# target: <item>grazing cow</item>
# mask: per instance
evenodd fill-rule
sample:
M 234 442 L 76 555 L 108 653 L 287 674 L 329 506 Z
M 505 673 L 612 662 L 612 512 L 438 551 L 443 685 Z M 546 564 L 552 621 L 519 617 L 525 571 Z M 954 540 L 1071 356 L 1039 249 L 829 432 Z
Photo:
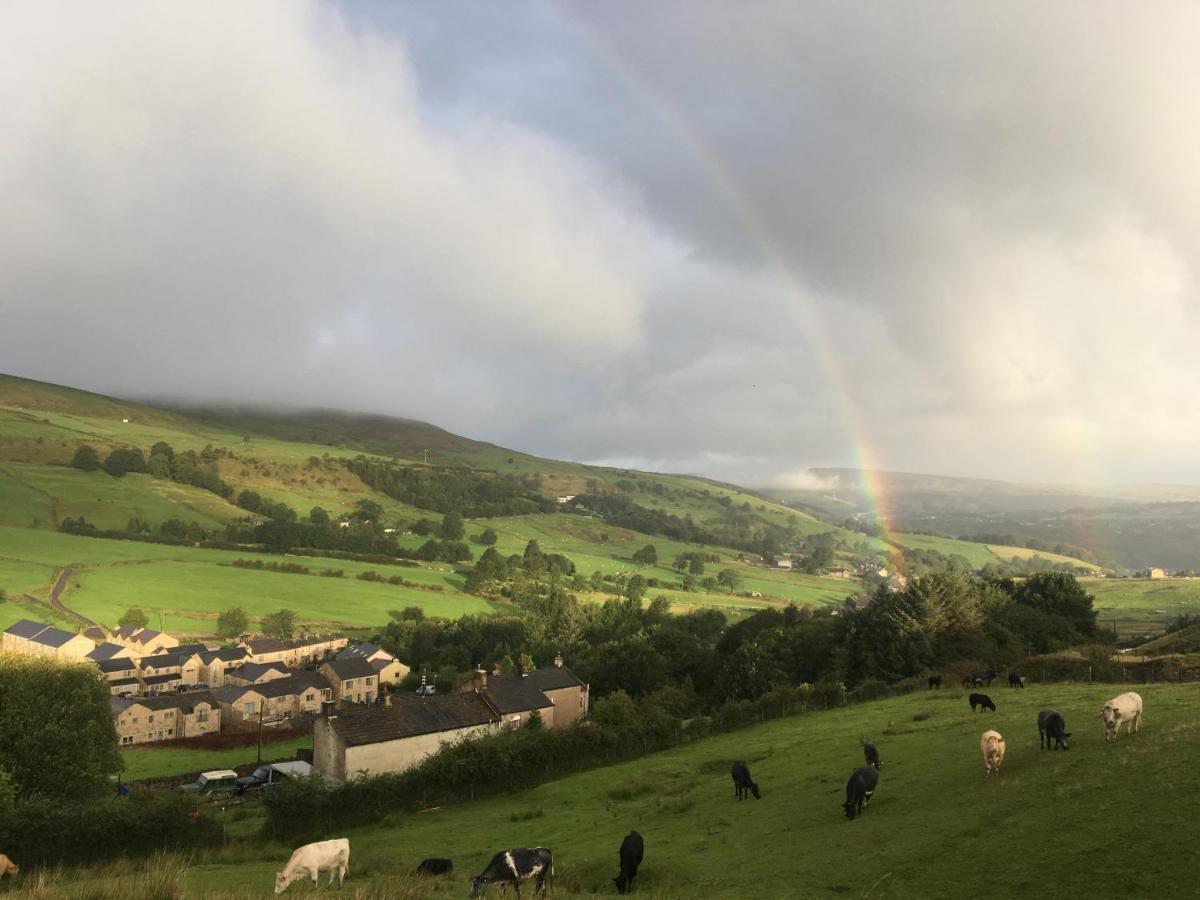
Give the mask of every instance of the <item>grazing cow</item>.
M 977 693 L 971 693 L 969 696 L 969 702 L 973 713 L 976 711 L 977 706 L 984 710 L 996 711 L 995 705 L 988 695 Z
M 470 898 L 483 897 L 488 886 L 493 883 L 512 885 L 518 897 L 520 897 L 520 881 L 531 878 L 536 879 L 534 889 L 535 893 L 545 892 L 546 878 L 554 874 L 552 852 L 546 848 L 515 848 L 499 852 L 495 855 L 481 874 L 472 878 Z
M 860 767 L 853 772 L 847 784 L 846 791 L 846 801 L 843 805 L 843 809 L 847 818 L 852 821 L 869 802 L 876 789 L 879 778 L 879 770 L 869 767 Z
M 755 799 L 761 799 L 759 787 L 751 778 L 749 771 L 745 763 L 733 763 L 731 773 L 735 786 L 735 797 L 739 800 L 743 799 L 746 794 L 752 794 Z
M 636 831 L 631 831 L 624 839 L 619 851 L 620 863 L 620 875 L 613 880 L 619 894 L 623 895 L 632 891 L 638 868 L 644 858 L 644 842 L 642 836 Z
M 942 681 L 941 675 L 931 675 L 928 679 L 928 689 L 933 689 L 935 688 L 940 689 Z
M 347 873 L 350 851 L 348 838 L 341 838 L 307 844 L 295 850 L 283 870 L 276 873 L 275 886 L 275 895 L 280 894 L 294 881 L 304 877 L 310 877 L 315 887 L 319 884 L 319 872 L 330 871 L 330 886 L 336 875 L 340 887 Z
M 1116 741 L 1121 724 L 1127 724 L 1127 730 L 1130 735 L 1140 730 L 1140 723 L 1143 711 L 1143 701 L 1139 694 L 1132 692 L 1127 692 L 1106 702 L 1102 708 L 1101 715 L 1105 725 L 1106 733 L 1106 741 Z
M 998 774 L 1003 761 L 1006 747 L 1004 739 L 998 731 L 990 730 L 983 733 L 980 745 L 984 760 L 985 768 L 985 774 L 990 775 L 994 773 Z
M 1065 751 L 1069 749 L 1068 740 L 1070 733 L 1065 731 L 1065 722 L 1061 714 L 1052 709 L 1042 709 L 1038 715 L 1038 724 L 1041 749 L 1052 749 L 1056 750 L 1060 747 Z
M 449 874 L 453 868 L 452 860 L 444 858 L 427 858 L 421 862 L 415 870 L 414 874 L 420 876 L 436 876 Z
M 1014 672 L 1009 672 L 1008 677 L 1008 683 L 1010 688 L 1019 688 L 1023 689 L 1025 685 L 1025 678 L 1018 673 Z
M 975 673 L 971 677 L 972 686 L 990 686 L 993 680 L 997 677 L 998 673 L 994 669 Z
M 19 866 L 4 854 L 0 854 L 0 878 L 6 875 L 16 876 L 19 872 Z
M 866 763 L 870 766 L 872 766 L 877 770 L 881 768 L 880 754 L 876 746 L 871 741 L 866 741 L 863 746 L 865 759 Z

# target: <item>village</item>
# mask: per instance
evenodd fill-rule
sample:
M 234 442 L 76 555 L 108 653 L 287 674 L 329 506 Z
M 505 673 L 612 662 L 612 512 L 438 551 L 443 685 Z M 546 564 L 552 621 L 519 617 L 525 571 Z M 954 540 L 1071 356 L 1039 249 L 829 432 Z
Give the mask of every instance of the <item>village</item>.
M 96 625 L 76 634 L 52 625 L 22 619 L 3 631 L 0 652 L 94 665 L 107 686 L 118 745 L 128 747 L 279 726 L 313 730 L 313 771 L 333 781 L 405 770 L 452 741 L 524 726 L 535 716 L 546 728 L 567 728 L 587 716 L 589 689 L 556 655 L 553 666 L 509 673 L 479 668 L 454 693 L 439 694 L 423 683 L 416 692 L 398 690 L 411 669 L 378 646 L 337 635 L 307 635 L 294 639 L 246 636 L 230 647 L 182 643 L 171 634 L 147 628 L 120 627 L 110 632 Z

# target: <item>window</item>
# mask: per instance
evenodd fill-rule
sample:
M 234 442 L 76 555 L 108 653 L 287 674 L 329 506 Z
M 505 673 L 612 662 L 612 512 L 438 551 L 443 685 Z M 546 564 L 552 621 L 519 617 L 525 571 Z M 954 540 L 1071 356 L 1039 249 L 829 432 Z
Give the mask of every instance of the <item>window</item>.
M 154 721 L 154 714 L 152 713 L 148 715 L 147 720 L 148 724 L 152 724 Z
M 206 722 L 208 717 L 208 708 L 203 706 L 197 708 L 197 718 L 198 722 Z
M 255 710 L 255 706 L 253 702 L 248 702 L 244 704 L 244 714 L 247 716 L 253 716 Z
M 315 698 L 315 694 L 310 692 L 306 694 L 304 698 L 306 703 L 307 702 L 311 703 Z
M 129 744 L 133 743 L 134 739 L 132 735 L 126 735 L 121 738 L 121 744 Z
M 344 682 L 344 690 L 347 692 L 353 692 L 354 679 L 351 679 Z
M 326 702 L 332 699 L 332 688 L 324 688 L 323 691 L 323 698 Z
M 174 712 L 172 711 L 167 711 L 165 714 L 165 719 L 169 720 L 174 718 Z
M 167 729 L 166 733 L 168 737 L 173 735 L 173 729 Z

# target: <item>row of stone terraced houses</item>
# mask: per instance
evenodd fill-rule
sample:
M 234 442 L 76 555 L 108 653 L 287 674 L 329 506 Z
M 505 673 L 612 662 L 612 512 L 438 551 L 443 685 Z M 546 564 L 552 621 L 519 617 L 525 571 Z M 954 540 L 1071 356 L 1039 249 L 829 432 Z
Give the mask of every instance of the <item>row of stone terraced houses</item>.
M 120 743 L 124 745 L 218 733 L 223 725 L 261 721 L 271 723 L 320 711 L 322 702 L 373 704 L 382 690 L 397 685 L 408 673 L 409 668 L 373 644 L 349 644 L 345 637 L 309 637 L 292 640 L 261 638 L 241 640 L 236 647 L 210 648 L 203 644 L 182 645 L 173 637 L 147 629 L 121 629 L 108 633 L 90 628 L 80 636 L 45 624 L 22 620 L 5 630 L 0 648 L 9 652 L 90 662 L 97 666 L 107 682 Z

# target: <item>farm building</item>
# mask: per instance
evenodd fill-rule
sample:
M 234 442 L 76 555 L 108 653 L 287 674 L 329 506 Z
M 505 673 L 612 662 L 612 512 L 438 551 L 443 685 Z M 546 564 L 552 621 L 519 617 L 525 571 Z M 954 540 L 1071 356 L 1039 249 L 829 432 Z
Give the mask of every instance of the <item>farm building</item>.
M 491 733 L 505 727 L 520 728 L 537 709 L 547 728 L 569 727 L 585 716 L 588 709 L 588 687 L 563 665 L 560 655 L 554 665 L 526 673 L 499 674 L 476 670 L 473 680 L 458 692 L 444 695 L 386 694 L 383 706 L 341 710 L 321 716 L 314 725 L 314 764 L 318 772 L 338 782 L 362 772 L 370 774 L 403 771 L 438 750 L 443 744 L 465 737 Z

